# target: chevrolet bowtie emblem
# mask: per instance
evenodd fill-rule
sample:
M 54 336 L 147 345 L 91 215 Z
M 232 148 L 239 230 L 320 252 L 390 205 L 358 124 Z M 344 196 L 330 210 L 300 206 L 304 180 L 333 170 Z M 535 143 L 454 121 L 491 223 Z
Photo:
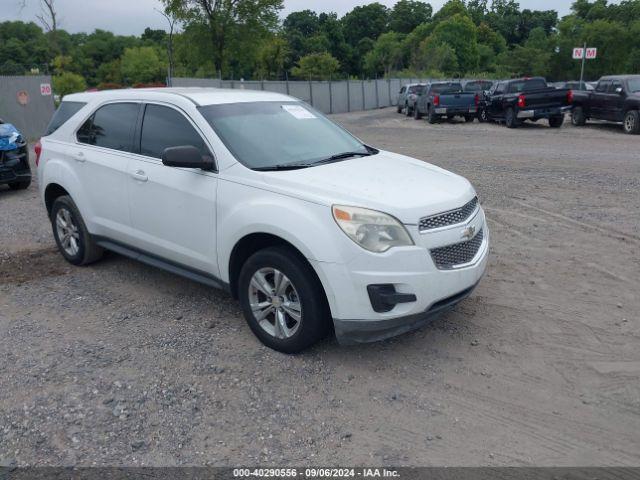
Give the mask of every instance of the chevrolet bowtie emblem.
M 476 226 L 470 226 L 466 228 L 465 228 L 462 233 L 462 238 L 465 239 L 469 240 L 473 238 L 475 234 L 476 230 Z

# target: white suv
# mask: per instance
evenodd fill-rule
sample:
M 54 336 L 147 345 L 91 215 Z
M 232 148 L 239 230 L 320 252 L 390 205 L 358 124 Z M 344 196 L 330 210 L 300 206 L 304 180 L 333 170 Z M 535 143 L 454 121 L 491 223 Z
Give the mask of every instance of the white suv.
M 228 291 L 240 301 L 249 326 L 265 345 L 288 354 L 309 347 L 333 329 L 341 343 L 376 341 L 413 329 L 468 296 L 485 272 L 490 234 L 474 189 L 466 179 L 419 160 L 379 150 L 366 145 L 301 101 L 277 93 L 210 89 L 149 89 L 72 94 L 65 98 L 36 150 L 40 193 L 52 222 L 54 237 L 63 256 L 77 266 L 97 261 L 106 249 Z

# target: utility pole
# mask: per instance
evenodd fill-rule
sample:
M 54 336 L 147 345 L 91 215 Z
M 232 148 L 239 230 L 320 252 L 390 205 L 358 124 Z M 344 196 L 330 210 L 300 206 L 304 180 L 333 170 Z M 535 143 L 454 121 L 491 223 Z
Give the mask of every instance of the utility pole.
M 582 62 L 581 68 L 580 83 L 580 89 L 582 89 L 583 85 L 584 72 L 587 48 L 587 43 L 585 42 L 583 47 Z

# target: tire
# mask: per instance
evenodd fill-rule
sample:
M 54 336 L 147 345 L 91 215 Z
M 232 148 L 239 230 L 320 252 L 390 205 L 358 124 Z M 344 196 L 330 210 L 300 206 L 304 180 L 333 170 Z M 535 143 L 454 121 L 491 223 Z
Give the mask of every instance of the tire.
M 472 123 L 475 119 L 475 117 L 471 115 L 465 115 L 464 118 L 465 122 L 468 123 Z
M 506 112 L 505 119 L 505 123 L 507 127 L 513 129 L 513 128 L 517 128 L 519 126 L 519 122 L 517 119 L 516 114 L 513 108 L 508 108 Z
M 54 238 L 60 252 L 68 262 L 77 266 L 90 264 L 102 258 L 104 252 L 102 248 L 97 245 L 88 231 L 76 205 L 69 196 L 60 196 L 54 202 L 51 211 L 51 220 Z
M 623 122 L 623 128 L 625 133 L 630 134 L 636 134 L 640 133 L 640 113 L 636 110 L 630 110 L 625 114 Z
M 397 106 L 397 112 L 398 114 L 402 113 L 402 107 L 399 103 Z
M 559 115 L 561 116 L 556 116 L 548 118 L 549 126 L 552 128 L 559 128 L 563 125 L 564 121 L 564 115 Z
M 297 254 L 289 249 L 281 247 L 270 247 L 254 254 L 246 261 L 241 270 L 238 283 L 239 298 L 246 321 L 253 332 L 263 344 L 272 349 L 289 354 L 300 352 L 324 338 L 330 330 L 330 313 L 323 287 L 310 266 Z M 275 298 L 273 288 L 277 282 L 276 271 L 284 276 L 281 282 L 282 287 L 288 279 L 287 287 Z M 252 303 L 265 305 L 260 313 L 268 312 L 262 320 L 252 309 Z M 284 321 L 284 328 L 280 327 L 281 323 L 276 320 L 276 316 Z M 295 303 L 300 308 L 292 307 Z
M 478 119 L 479 123 L 484 123 L 489 122 L 490 119 L 489 119 L 487 110 L 485 108 L 481 108 L 478 112 Z
M 22 190 L 26 189 L 30 186 L 31 182 L 31 179 L 28 180 L 8 183 L 8 185 L 11 190 Z
M 416 104 L 413 110 L 414 118 L 415 120 L 419 120 L 423 117 L 422 113 L 420 113 L 419 109 Z
M 413 109 L 410 108 L 408 104 L 406 104 L 405 107 L 405 115 L 408 117 L 412 116 L 413 112 Z
M 584 126 L 586 123 L 586 118 L 584 114 L 584 111 L 582 107 L 574 107 L 572 111 L 571 117 L 571 121 L 572 125 L 577 126 Z
M 430 124 L 434 124 L 438 122 L 439 118 L 435 112 L 433 105 L 428 106 L 428 121 Z

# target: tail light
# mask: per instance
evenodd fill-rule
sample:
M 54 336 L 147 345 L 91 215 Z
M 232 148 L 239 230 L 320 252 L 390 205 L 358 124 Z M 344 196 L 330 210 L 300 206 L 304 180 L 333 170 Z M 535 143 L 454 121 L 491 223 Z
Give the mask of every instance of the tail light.
M 35 162 L 36 167 L 39 166 L 40 157 L 42 152 L 42 146 L 40 141 L 39 141 L 35 144 L 34 148 L 35 154 L 36 155 Z
M 574 95 L 573 90 L 569 90 L 567 94 L 567 100 L 568 104 L 572 104 L 573 102 Z
M 433 102 L 434 106 L 439 106 L 440 102 L 440 98 L 439 95 L 435 95 L 433 99 Z
M 479 100 L 479 96 L 477 93 L 474 98 L 475 106 L 477 107 L 479 104 L 480 98 Z
M 526 99 L 524 95 L 519 95 L 518 98 L 517 106 L 520 108 L 525 108 L 526 106 Z

